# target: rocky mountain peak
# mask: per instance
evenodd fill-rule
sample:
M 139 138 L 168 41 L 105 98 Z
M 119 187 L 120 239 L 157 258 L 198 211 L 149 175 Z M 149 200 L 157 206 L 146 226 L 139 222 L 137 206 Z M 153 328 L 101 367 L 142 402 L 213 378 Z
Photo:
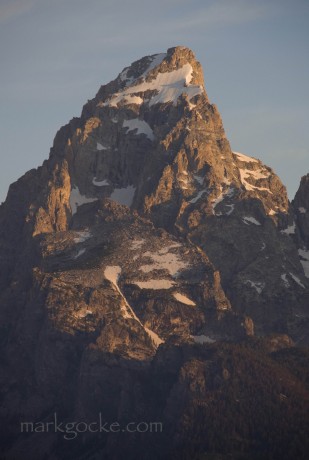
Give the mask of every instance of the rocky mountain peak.
M 84 106 L 81 117 L 72 120 L 57 133 L 49 158 L 36 170 L 31 170 L 11 186 L 5 203 L 0 206 L 0 272 L 1 388 L 3 392 L 0 415 L 4 427 L 10 424 L 2 452 L 9 458 L 27 458 L 80 459 L 97 457 L 112 458 L 141 458 L 149 447 L 145 450 L 137 438 L 130 437 L 127 445 L 133 447 L 132 456 L 128 456 L 121 437 L 100 443 L 100 450 L 94 454 L 92 440 L 68 454 L 58 442 L 49 438 L 38 455 L 36 438 L 16 433 L 16 420 L 22 413 L 24 420 L 43 419 L 59 407 L 67 420 L 92 420 L 99 407 L 110 420 L 138 419 L 167 421 L 178 447 L 180 439 L 191 439 L 190 433 L 177 425 L 179 420 L 209 420 L 208 429 L 201 432 L 202 444 L 210 432 L 212 422 L 222 411 L 222 395 L 226 394 L 230 405 L 236 393 L 223 390 L 228 381 L 243 382 L 239 363 L 244 362 L 245 376 L 250 368 L 248 399 L 235 399 L 248 407 L 243 427 L 252 411 L 252 363 L 256 363 L 256 381 L 263 370 L 270 380 L 281 382 L 277 389 L 291 396 L 299 384 L 290 383 L 291 391 L 282 390 L 283 371 L 269 373 L 270 356 L 256 359 L 256 348 L 262 342 L 265 354 L 308 342 L 309 304 L 309 174 L 303 178 L 292 207 L 288 200 L 285 188 L 273 170 L 256 158 L 231 150 L 217 106 L 210 103 L 204 89 L 203 72 L 192 51 L 184 47 L 173 47 L 163 53 L 144 57 L 123 70 L 113 81 L 101 87 L 96 96 Z M 158 454 L 156 437 L 152 459 L 180 458 L 164 450 Z M 210 413 L 213 390 L 219 399 L 218 410 Z M 290 397 L 280 393 L 278 420 L 282 419 L 282 400 L 286 404 Z M 234 426 L 234 406 L 229 420 L 224 412 L 225 426 Z M 232 365 L 236 350 L 242 356 Z M 183 402 L 188 400 L 190 412 L 185 412 Z M 115 449 L 116 443 L 123 450 L 120 457 Z M 263 393 L 268 395 L 270 386 L 267 382 Z M 166 445 L 171 445 L 167 430 Z
M 210 104 L 204 89 L 202 68 L 190 49 L 183 47 L 173 47 L 163 53 L 144 57 L 123 70 L 114 81 L 102 87 L 94 99 L 85 106 L 77 128 L 73 122 L 68 136 L 60 142 L 55 142 L 54 150 L 67 160 L 72 187 L 72 191 L 69 204 L 74 215 L 78 201 L 83 204 L 96 199 L 109 197 L 137 209 L 155 220 L 159 217 L 160 225 L 167 227 L 175 224 L 192 226 L 200 221 L 197 217 L 200 205 L 211 214 L 215 213 L 214 208 L 221 203 L 219 213 L 229 215 L 234 210 L 236 196 L 258 198 L 262 204 L 262 212 L 276 223 L 278 214 L 286 212 L 288 207 L 286 190 L 272 170 L 256 160 L 241 154 L 233 154 L 226 138 L 221 118 L 215 105 Z
M 30 181 L 27 175 L 9 194 L 8 201 L 12 202 L 25 190 L 29 190 L 28 204 L 23 206 L 26 234 L 38 235 L 72 228 L 81 218 L 88 225 L 84 217 L 93 204 L 108 199 L 121 206 L 126 206 L 139 215 L 175 235 L 190 239 L 204 251 L 221 275 L 224 289 L 235 297 L 234 302 L 240 311 L 245 311 L 250 297 L 250 314 L 263 330 L 265 326 L 260 310 L 271 301 L 275 291 L 286 308 L 295 301 L 285 294 L 292 284 L 302 298 L 308 282 L 303 272 L 301 262 L 290 237 L 293 217 L 285 188 L 275 173 L 258 159 L 231 150 L 220 115 L 215 105 L 210 103 L 204 90 L 202 69 L 191 50 L 184 47 L 173 47 L 163 53 L 144 57 L 123 70 L 115 80 L 101 87 L 95 98 L 86 104 L 79 119 L 74 119 L 56 135 L 50 158 Z M 275 256 L 271 260 L 263 253 L 266 247 L 271 248 Z M 264 274 L 272 270 L 271 283 L 264 281 Z
M 294 241 L 290 238 L 295 225 L 291 223 L 292 215 L 285 188 L 273 170 L 257 159 L 232 150 L 226 137 L 220 115 L 215 105 L 210 103 L 204 90 L 202 69 L 191 50 L 184 47 L 173 47 L 163 53 L 144 57 L 123 70 L 114 81 L 102 87 L 94 98 L 85 105 L 80 119 L 74 119 L 56 135 L 50 158 L 36 171 L 31 171 L 12 186 L 3 209 L 2 221 L 13 222 L 3 227 L 4 240 L 10 242 L 13 254 L 20 247 L 27 248 L 31 237 L 89 227 L 97 224 L 92 210 L 109 200 L 115 204 L 116 214 L 122 216 L 119 209 L 125 206 L 128 213 L 143 218 L 177 238 L 181 237 L 200 249 L 214 266 L 217 275 L 213 276 L 220 290 L 220 278 L 229 301 L 239 314 L 248 313 L 254 320 L 257 331 L 278 329 L 286 334 L 291 323 L 289 306 L 293 304 L 301 309 L 305 303 L 308 283 Z M 307 185 L 309 179 L 303 178 L 300 190 L 295 198 L 301 234 L 306 234 Z M 265 309 L 275 294 L 281 307 L 280 322 L 276 315 L 269 315 L 267 328 L 264 321 Z M 265 273 L 271 273 L 271 277 L 265 280 Z M 4 265 L 9 257 L 7 253 L 3 260 Z M 15 207 L 20 212 L 10 214 Z M 16 241 L 11 235 L 17 232 Z M 119 218 L 125 226 L 124 217 Z M 294 293 L 291 298 L 291 285 Z

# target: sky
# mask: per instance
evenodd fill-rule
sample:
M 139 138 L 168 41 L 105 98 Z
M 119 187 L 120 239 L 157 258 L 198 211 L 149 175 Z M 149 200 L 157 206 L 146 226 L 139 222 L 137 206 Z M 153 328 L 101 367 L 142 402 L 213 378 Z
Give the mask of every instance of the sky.
M 100 86 L 115 78 L 122 69 L 143 56 L 166 51 L 169 47 L 181 45 L 191 48 L 203 66 L 206 90 L 211 102 L 216 104 L 221 114 L 227 136 L 233 150 L 257 157 L 273 168 L 286 186 L 291 200 L 297 190 L 301 176 L 309 172 L 309 0 L 86 0 L 0 0 L 0 202 L 5 199 L 9 185 L 28 170 L 38 166 L 47 158 L 56 132 L 74 116 L 79 116 L 83 105 L 96 94 Z

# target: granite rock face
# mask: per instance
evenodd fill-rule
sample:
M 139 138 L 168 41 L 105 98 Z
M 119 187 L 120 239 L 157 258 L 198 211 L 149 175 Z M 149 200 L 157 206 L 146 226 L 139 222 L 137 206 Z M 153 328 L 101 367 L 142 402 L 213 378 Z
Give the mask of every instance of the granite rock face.
M 177 46 L 161 54 L 145 57 L 123 70 L 114 81 L 101 87 L 96 96 L 85 105 L 80 118 L 74 118 L 57 133 L 49 157 L 39 169 L 30 171 L 10 187 L 6 201 L 0 208 L 0 313 L 3 398 L 0 415 L 2 420 L 8 420 L 8 436 L 4 446 L 7 458 L 67 458 L 55 440 L 46 437 L 41 447 L 36 444 L 35 435 L 27 440 L 16 434 L 16 424 L 21 420 L 37 420 L 59 410 L 64 418 L 90 419 L 100 406 L 109 419 L 160 415 L 171 426 L 184 417 L 192 399 L 203 400 L 205 388 L 229 377 L 215 360 L 213 376 L 207 384 L 203 376 L 206 368 L 202 358 L 194 359 L 195 350 L 217 341 L 238 342 L 253 336 L 272 336 L 272 343 L 285 336 L 286 349 L 294 343 L 308 343 L 309 286 L 307 260 L 309 265 L 309 176 L 304 177 L 292 205 L 280 180 L 271 169 L 257 159 L 231 151 L 217 107 L 210 103 L 204 87 L 203 73 L 191 50 Z M 116 452 L 112 437 L 102 441 L 104 456 Z M 157 410 L 149 395 L 153 389 L 160 402 Z M 163 450 L 153 458 L 167 458 L 167 449 Z M 201 383 L 200 389 L 195 388 L 193 375 Z M 188 404 L 181 413 L 181 398 Z M 172 435 L 176 453 L 177 435 Z M 163 383 L 150 383 L 154 377 Z M 30 457 L 22 456 L 27 449 Z

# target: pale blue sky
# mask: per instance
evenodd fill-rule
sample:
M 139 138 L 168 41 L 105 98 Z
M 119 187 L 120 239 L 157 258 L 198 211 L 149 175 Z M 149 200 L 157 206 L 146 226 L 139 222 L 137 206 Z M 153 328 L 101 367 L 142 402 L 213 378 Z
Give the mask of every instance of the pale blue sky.
M 308 58 L 309 32 L 309 0 L 303 0 L 120 0 L 0 0 L 0 152 L 1 158 L 0 181 L 0 201 L 4 200 L 9 184 L 29 169 L 36 167 L 47 157 L 57 130 L 74 116 L 79 116 L 83 104 L 94 96 L 100 86 L 114 78 L 123 68 L 142 56 L 164 51 L 171 46 L 184 45 L 192 48 L 204 68 L 206 88 L 210 100 L 218 105 L 229 141 L 234 150 L 258 157 L 277 172 L 293 197 L 301 176 L 309 171 L 309 106 L 308 102 L 309 62 Z

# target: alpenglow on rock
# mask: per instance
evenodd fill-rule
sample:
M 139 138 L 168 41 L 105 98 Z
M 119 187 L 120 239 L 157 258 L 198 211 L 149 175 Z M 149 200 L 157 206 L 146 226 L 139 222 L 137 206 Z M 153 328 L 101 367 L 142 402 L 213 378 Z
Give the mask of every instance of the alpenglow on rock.
M 231 150 L 217 107 L 210 103 L 204 87 L 203 72 L 192 51 L 184 47 L 175 47 L 165 53 L 144 57 L 123 70 L 116 79 L 100 88 L 96 96 L 83 107 L 81 117 L 73 119 L 57 133 L 49 158 L 37 170 L 31 170 L 10 187 L 6 201 L 0 208 L 0 325 L 3 331 L 2 354 L 7 377 L 1 384 L 6 389 L 1 418 L 9 420 L 9 431 L 15 442 L 6 442 L 4 449 L 13 458 L 24 458 L 23 440 L 14 434 L 17 405 L 25 420 L 38 419 L 62 406 L 64 416 L 90 420 L 99 406 L 109 420 L 125 420 L 131 409 L 131 416 L 165 417 L 170 403 L 174 422 L 179 416 L 177 407 L 185 391 L 182 377 L 205 372 L 191 363 L 199 347 L 221 341 L 239 341 L 255 335 L 282 334 L 284 343 L 308 344 L 309 282 L 306 262 L 308 258 L 308 185 L 305 177 L 292 207 L 288 200 L 285 188 L 272 170 L 257 159 Z M 40 446 L 39 456 L 57 452 L 57 440 Z M 105 454 L 113 451 L 113 442 L 109 437 L 101 450 Z M 178 389 L 172 388 L 169 373 L 170 361 L 175 382 L 179 377 Z M 150 403 L 152 389 L 157 395 L 163 407 Z M 31 459 L 36 454 L 30 438 L 27 448 Z M 154 449 L 154 458 L 169 458 L 163 456 Z M 65 452 L 48 458 L 65 458 Z M 192 385 L 186 394 L 190 400 L 193 389 Z M 139 458 L 138 451 L 126 458 Z M 138 396 L 144 401 L 139 409 Z M 213 382 L 223 380 L 218 374 Z

